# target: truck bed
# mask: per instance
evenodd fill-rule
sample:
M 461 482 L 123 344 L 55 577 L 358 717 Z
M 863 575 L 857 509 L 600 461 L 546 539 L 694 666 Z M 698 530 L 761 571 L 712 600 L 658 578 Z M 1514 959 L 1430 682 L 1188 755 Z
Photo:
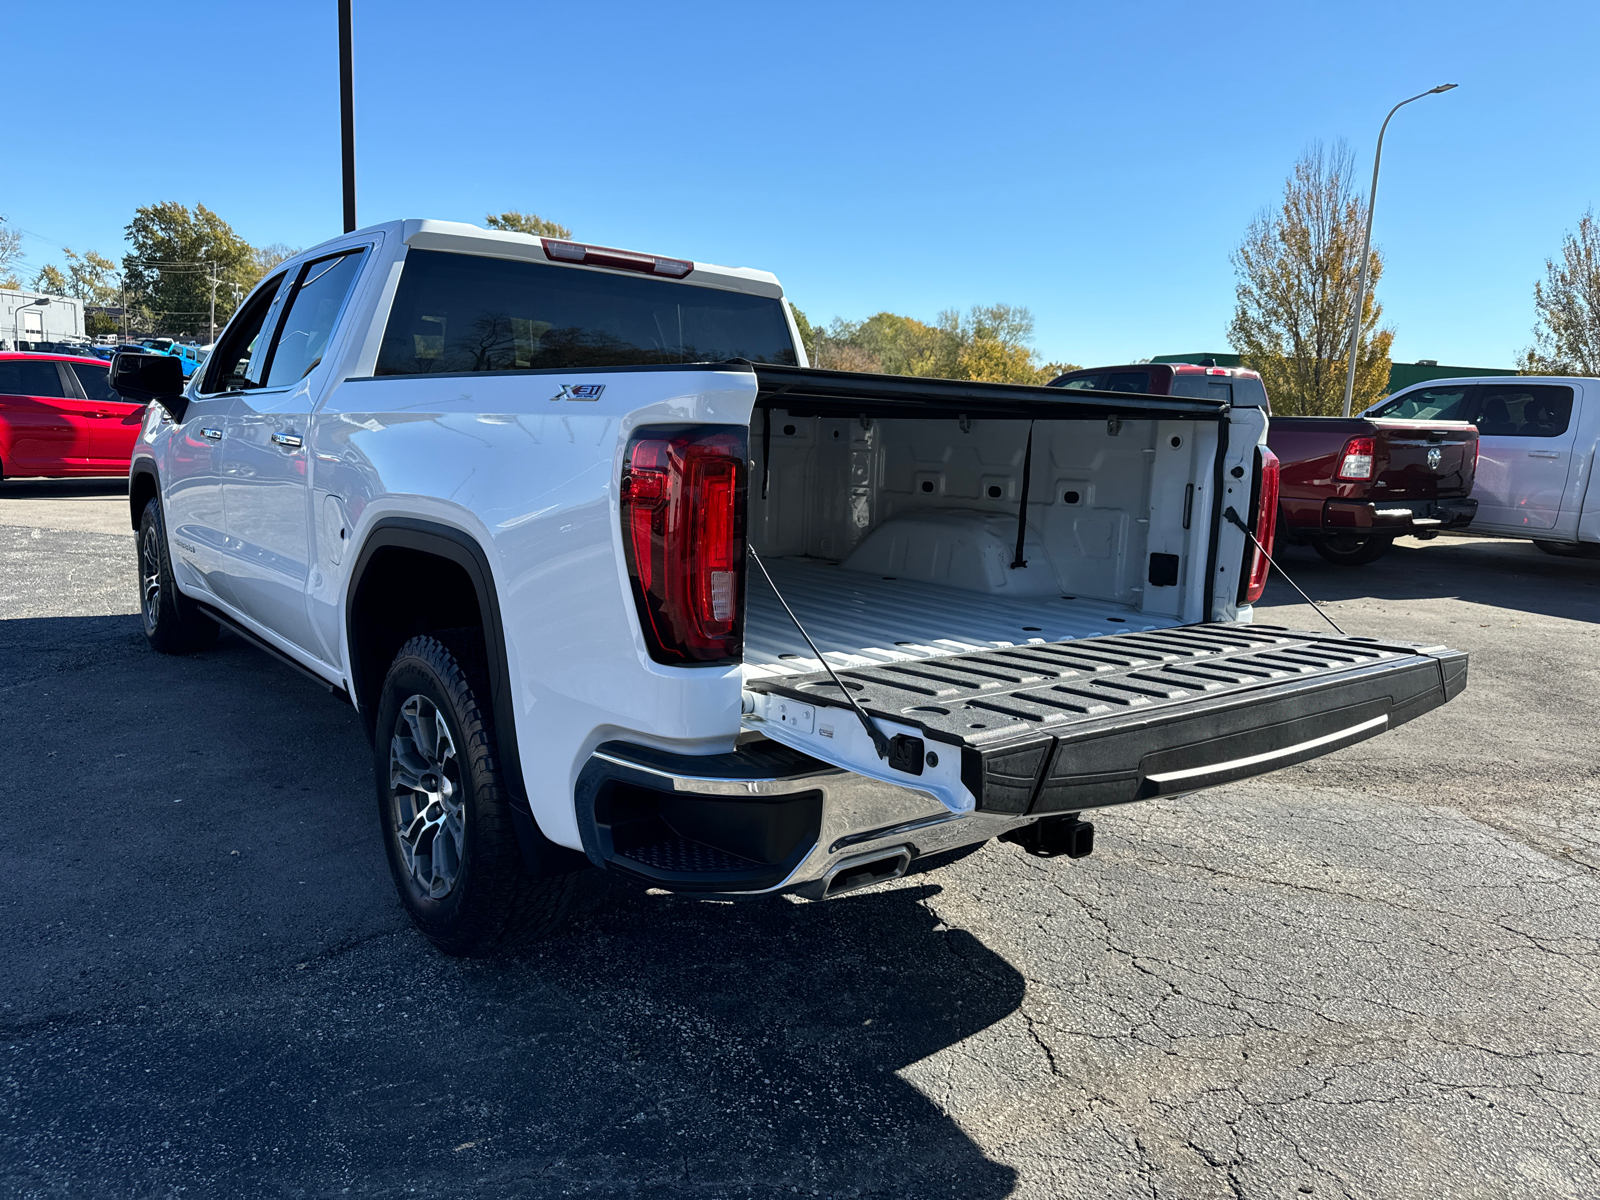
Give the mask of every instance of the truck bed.
M 908 661 L 1091 637 L 1119 631 L 1151 631 L 1178 625 L 1178 620 L 1145 614 L 1128 605 L 1077 597 L 1002 597 L 914 580 L 882 577 L 845 569 L 833 561 L 796 557 L 763 560 L 806 630 L 836 668 Z M 743 673 L 746 680 L 808 674 L 823 669 L 758 571 L 750 574 Z

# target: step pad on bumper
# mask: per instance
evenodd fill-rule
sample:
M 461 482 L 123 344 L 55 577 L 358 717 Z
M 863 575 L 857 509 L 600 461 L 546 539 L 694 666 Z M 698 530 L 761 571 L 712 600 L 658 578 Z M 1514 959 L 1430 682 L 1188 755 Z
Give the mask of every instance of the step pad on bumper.
M 929 741 L 962 747 L 964 782 L 984 811 L 1044 813 L 1097 807 L 1205 787 L 1303 761 L 1373 735 L 1446 702 L 1465 687 L 1467 655 L 1446 648 L 1331 636 L 1251 625 L 1203 625 L 1005 649 L 839 671 L 859 703 L 873 715 L 918 727 Z M 751 687 L 816 705 L 843 706 L 837 687 L 825 673 L 752 682 Z

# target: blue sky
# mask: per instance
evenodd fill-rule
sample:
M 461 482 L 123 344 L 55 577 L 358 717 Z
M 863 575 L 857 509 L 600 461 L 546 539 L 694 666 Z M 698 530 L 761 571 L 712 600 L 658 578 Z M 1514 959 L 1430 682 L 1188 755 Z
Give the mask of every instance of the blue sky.
M 1374 239 L 1388 258 L 1379 296 L 1396 331 L 1395 358 L 1506 366 L 1531 339 L 1533 281 L 1600 190 L 1592 70 L 1600 13 L 1596 4 L 1164 4 L 590 4 L 553 7 L 458 0 L 451 5 L 355 0 L 359 215 L 364 223 L 411 215 L 481 222 L 485 211 L 521 207 L 564 222 L 585 240 L 774 271 L 813 320 L 891 310 L 931 320 L 940 309 L 1004 300 L 1033 310 L 1041 353 L 1087 365 L 1203 348 L 1223 349 L 1234 296 L 1228 255 L 1253 215 L 1276 200 L 1294 158 L 1313 141 L 1350 140 L 1364 188 L 1378 126 L 1390 104 L 1442 81 L 1461 88 L 1402 109 L 1387 136 Z M 59 244 L 117 255 L 134 206 L 169 199 L 212 206 L 252 242 L 308 245 L 340 231 L 335 2 L 259 4 L 72 4 L 13 5 L 6 22 L 13 87 L 0 166 L 0 211 L 26 231 L 30 267 L 59 258 Z

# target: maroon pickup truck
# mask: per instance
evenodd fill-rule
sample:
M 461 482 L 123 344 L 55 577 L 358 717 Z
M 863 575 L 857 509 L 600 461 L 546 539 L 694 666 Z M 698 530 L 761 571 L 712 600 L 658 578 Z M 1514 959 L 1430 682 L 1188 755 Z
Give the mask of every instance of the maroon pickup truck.
M 1311 544 L 1327 561 L 1350 565 L 1372 562 L 1388 549 L 1396 536 L 1434 537 L 1440 530 L 1467 526 L 1475 514 L 1478 502 L 1470 498 L 1478 456 L 1478 430 L 1463 422 L 1317 417 L 1270 417 L 1267 444 L 1281 464 L 1278 537 L 1296 544 Z M 1051 387 L 1201 396 L 1271 409 L 1260 376 L 1254 371 L 1201 364 L 1148 363 L 1080 370 L 1058 377 Z

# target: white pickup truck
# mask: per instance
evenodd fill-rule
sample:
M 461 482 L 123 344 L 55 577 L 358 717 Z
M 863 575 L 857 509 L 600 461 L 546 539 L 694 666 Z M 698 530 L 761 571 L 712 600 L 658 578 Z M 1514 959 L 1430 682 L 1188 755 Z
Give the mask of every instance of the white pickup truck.
M 1277 481 L 1262 409 L 1211 397 L 1163 397 L 808 370 L 779 282 L 763 272 L 415 219 L 350 233 L 284 262 L 241 305 L 204 369 L 185 384 L 170 357 L 119 355 L 113 386 L 148 406 L 129 477 L 145 633 L 165 653 L 202 648 L 227 624 L 351 702 L 372 734 L 379 821 L 400 897 L 420 930 L 447 953 L 482 954 L 558 923 L 577 871 L 592 864 L 659 888 L 725 897 L 787 892 L 818 899 L 944 862 L 1001 836 L 1041 855 L 1088 853 L 1093 837 L 1082 811 L 1221 784 L 1342 748 L 1444 703 L 1465 687 L 1466 657 L 1449 649 L 1251 626 L 1250 606 L 1264 587 Z
M 1526 538 L 1548 553 L 1570 557 L 1600 557 L 1600 487 L 1594 484 L 1600 450 L 1600 378 L 1510 376 L 1431 380 L 1385 398 L 1363 414 L 1370 418 L 1469 422 L 1478 428 L 1478 461 L 1471 496 L 1477 505 L 1471 533 Z

